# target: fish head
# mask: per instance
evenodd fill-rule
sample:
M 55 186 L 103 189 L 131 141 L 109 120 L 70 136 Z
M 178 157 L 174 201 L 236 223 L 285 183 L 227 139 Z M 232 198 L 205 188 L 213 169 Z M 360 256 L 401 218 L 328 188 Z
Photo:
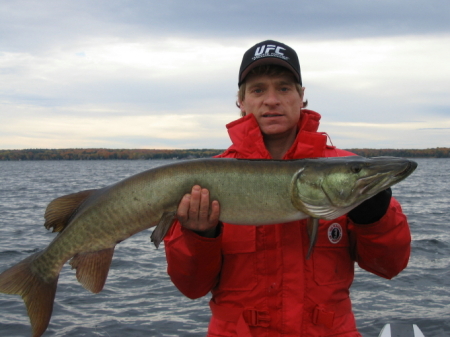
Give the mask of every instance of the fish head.
M 292 181 L 292 191 L 291 198 L 295 207 L 310 216 L 330 220 L 347 213 L 352 209 L 371 197 L 406 178 L 418 167 L 416 162 L 404 158 L 386 157 L 379 157 L 367 158 L 355 156 L 346 157 L 326 158 L 318 160 L 311 159 L 304 167 L 297 172 Z

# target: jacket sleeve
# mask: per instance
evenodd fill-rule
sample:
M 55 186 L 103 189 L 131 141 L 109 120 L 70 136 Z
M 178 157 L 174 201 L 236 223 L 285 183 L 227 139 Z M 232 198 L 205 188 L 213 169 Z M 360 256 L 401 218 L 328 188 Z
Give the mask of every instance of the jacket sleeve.
M 354 257 L 360 267 L 379 276 L 390 279 L 397 275 L 407 266 L 410 254 L 411 236 L 409 227 L 406 217 L 403 213 L 400 205 L 396 199 L 392 198 L 388 209 L 383 217 L 378 221 L 372 224 L 366 225 L 360 225 L 353 223 L 349 218 L 349 226 L 353 249 Z
M 174 285 L 187 297 L 193 299 L 201 297 L 207 294 L 217 283 L 222 263 L 221 246 L 222 234 L 222 228 L 219 236 L 215 238 L 208 238 L 202 237 L 191 231 L 182 227 L 176 220 L 164 239 L 165 245 L 166 256 L 168 267 L 167 271 Z

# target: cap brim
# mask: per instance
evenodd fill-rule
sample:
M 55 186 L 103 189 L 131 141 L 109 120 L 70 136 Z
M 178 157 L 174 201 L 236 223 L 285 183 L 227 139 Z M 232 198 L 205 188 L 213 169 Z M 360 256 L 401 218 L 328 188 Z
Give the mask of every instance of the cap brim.
M 265 57 L 267 58 L 260 59 L 253 62 L 243 71 L 239 80 L 239 86 L 243 81 L 250 71 L 256 67 L 264 65 L 270 65 L 272 64 L 281 66 L 286 68 L 290 70 L 293 74 L 299 83 L 300 79 L 299 75 L 291 65 L 287 62 L 281 59 L 273 57 Z

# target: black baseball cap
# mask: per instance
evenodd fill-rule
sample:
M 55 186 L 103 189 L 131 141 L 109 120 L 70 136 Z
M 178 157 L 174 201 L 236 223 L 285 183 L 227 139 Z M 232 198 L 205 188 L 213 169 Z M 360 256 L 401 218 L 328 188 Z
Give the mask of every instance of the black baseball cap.
M 294 75 L 301 86 L 302 82 L 299 62 L 298 57 L 294 49 L 282 43 L 272 40 L 266 40 L 255 45 L 245 52 L 242 61 L 239 72 L 239 77 L 238 86 L 240 86 L 249 72 L 255 67 L 263 65 L 274 64 L 288 68 Z

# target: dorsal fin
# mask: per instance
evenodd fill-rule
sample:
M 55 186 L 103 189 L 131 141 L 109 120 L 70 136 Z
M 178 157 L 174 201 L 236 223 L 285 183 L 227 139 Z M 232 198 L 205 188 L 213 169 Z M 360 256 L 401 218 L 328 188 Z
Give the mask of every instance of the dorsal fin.
M 114 247 L 92 252 L 85 252 L 76 254 L 72 259 L 70 263 L 72 269 L 76 269 L 76 276 L 79 282 L 87 289 L 94 293 L 98 293 L 102 290 L 107 278 L 114 251 Z
M 95 188 L 91 190 L 86 190 L 71 194 L 67 195 L 57 198 L 50 202 L 46 209 L 44 216 L 46 220 L 44 226 L 48 229 L 53 228 L 53 232 L 59 232 L 63 231 L 72 215 L 87 198 L 97 191 Z

